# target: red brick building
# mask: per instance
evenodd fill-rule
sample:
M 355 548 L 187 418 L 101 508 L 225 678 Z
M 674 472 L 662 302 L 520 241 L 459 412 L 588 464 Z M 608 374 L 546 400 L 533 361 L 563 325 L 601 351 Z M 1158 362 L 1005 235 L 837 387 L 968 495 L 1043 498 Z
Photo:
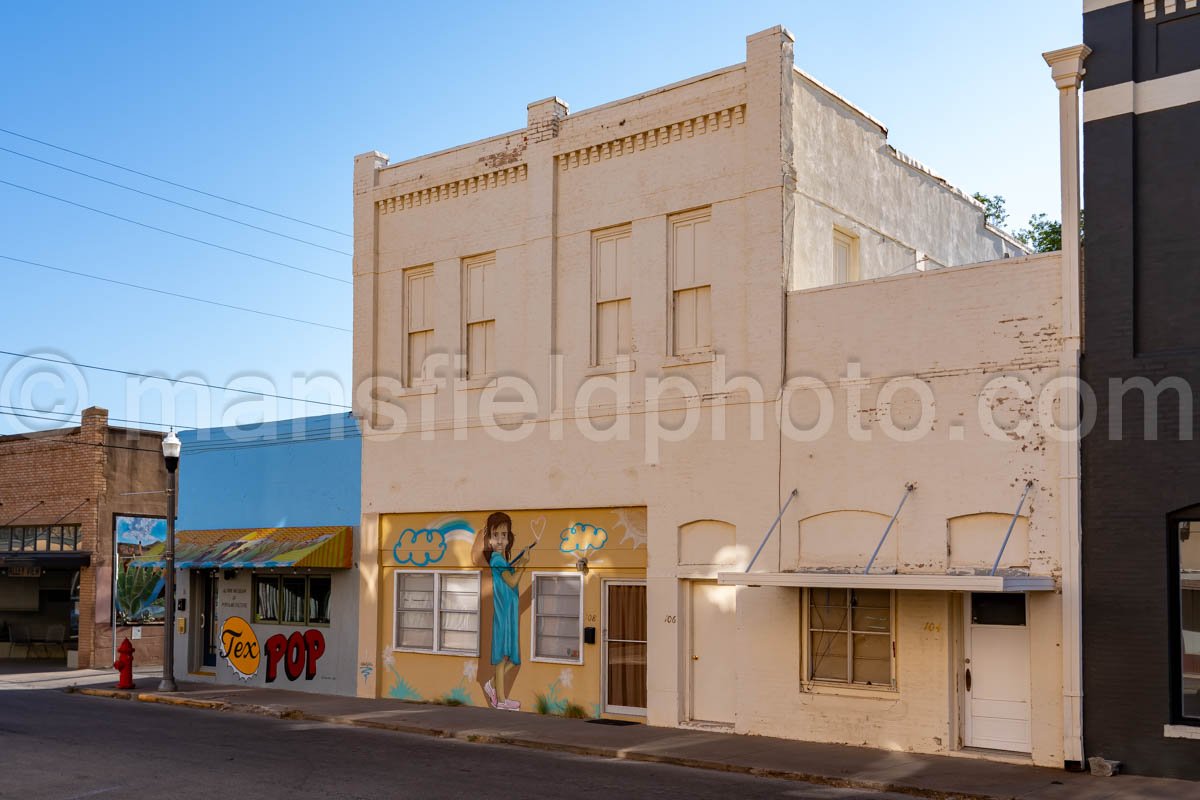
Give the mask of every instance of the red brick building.
M 103 668 L 111 665 L 114 640 L 114 524 L 118 516 L 165 519 L 167 477 L 161 452 L 163 433 L 108 426 L 108 411 L 91 407 L 83 412 L 79 427 L 0 437 L 0 643 L 0 657 L 60 656 L 83 667 Z M 162 625 L 143 625 L 135 659 L 140 664 L 161 663 Z M 134 634 L 129 626 L 116 627 L 116 641 Z

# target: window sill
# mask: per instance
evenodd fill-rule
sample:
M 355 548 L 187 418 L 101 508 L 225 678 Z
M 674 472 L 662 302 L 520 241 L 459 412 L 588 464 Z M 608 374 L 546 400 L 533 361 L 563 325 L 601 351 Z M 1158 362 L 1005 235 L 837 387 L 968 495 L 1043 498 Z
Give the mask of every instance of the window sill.
M 497 385 L 497 375 L 486 375 L 486 376 L 475 378 L 459 379 L 455 381 L 455 389 L 462 391 L 471 391 L 482 390 L 489 387 Z
M 544 657 L 537 657 L 531 656 L 529 660 L 532 662 L 541 663 L 547 663 L 565 665 L 580 666 L 584 663 L 582 658 L 577 660 L 563 659 L 556 659 Z
M 660 366 L 665 369 L 694 365 L 711 363 L 715 361 L 715 351 L 705 351 L 702 352 L 676 356 L 665 359 Z
M 479 652 L 453 651 L 436 651 L 424 649 L 395 647 L 391 647 L 391 653 L 405 653 L 435 656 L 455 657 L 462 658 L 479 658 Z
M 423 380 L 397 390 L 393 395 L 394 399 L 435 394 L 438 389 L 438 382 L 431 380 Z
M 596 365 L 592 366 L 585 371 L 585 377 L 591 377 L 635 372 L 636 368 L 636 362 L 632 359 L 628 359 L 617 363 Z
M 890 688 L 851 684 L 833 683 L 811 681 L 802 684 L 802 691 L 809 694 L 849 697 L 857 697 L 866 699 L 897 700 L 900 694 L 899 689 L 895 687 Z
M 1163 734 L 1165 738 L 1191 739 L 1200 740 L 1200 725 L 1170 724 L 1165 725 Z

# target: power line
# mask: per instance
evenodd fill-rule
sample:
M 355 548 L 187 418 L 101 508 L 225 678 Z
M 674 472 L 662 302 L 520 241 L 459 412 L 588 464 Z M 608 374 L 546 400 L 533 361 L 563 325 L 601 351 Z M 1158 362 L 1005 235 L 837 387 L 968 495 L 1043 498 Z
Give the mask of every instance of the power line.
M 67 366 L 129 376 L 160 380 L 170 383 L 183 383 L 184 385 L 208 388 L 224 391 L 252 395 L 268 398 L 290 400 L 295 402 L 320 405 L 347 410 L 352 407 L 342 404 L 337 404 L 324 401 L 298 398 L 276 394 L 236 388 L 219 386 L 197 381 L 185 381 L 171 379 L 165 376 L 153 375 L 61 360 L 1 350 L 0 355 L 6 355 L 24 359 L 28 359 Z
M 0 405 L 0 413 L 5 413 L 4 410 L 31 412 L 37 414 L 52 414 L 70 417 L 82 417 L 82 412 L 72 412 L 48 410 L 29 407 L 6 405 Z M 106 419 L 111 422 L 121 422 L 140 425 L 154 425 L 164 427 L 169 427 L 181 430 L 196 429 L 189 426 L 175 425 L 170 423 L 128 419 L 108 416 Z
M 105 277 L 49 265 L 6 255 L 0 254 L 1 259 L 31 266 L 127 287 L 192 301 L 269 317 L 350 333 L 350 329 L 332 325 L 225 303 L 140 285 Z
M 180 207 L 303 244 L 343 255 L 352 256 L 351 252 L 341 250 L 303 239 L 194 206 L 84 172 L 7 148 L 0 147 L 2 151 L 71 173 Z
M 236 249 L 152 225 L 105 211 L 25 186 L 0 179 L 0 184 L 5 185 L 51 199 L 105 216 L 182 239 L 279 266 L 329 280 L 352 285 L 350 281 L 323 273 Z
M 42 435 L 64 433 L 70 429 L 52 428 L 37 432 L 37 437 L 24 434 L 0 435 L 0 447 L 17 442 L 32 444 L 30 448 L 19 451 L 0 451 L 0 458 L 25 455 L 35 450 L 47 451 L 65 449 L 68 445 L 96 447 L 143 452 L 158 452 L 157 448 L 136 447 L 104 442 L 97 443 L 57 438 L 45 440 L 59 446 L 36 446 L 43 443 Z M 184 455 L 199 455 L 214 452 L 238 451 L 291 444 L 338 441 L 351 441 L 364 438 L 358 431 L 338 437 L 271 439 L 238 443 L 214 442 L 191 442 L 185 447 Z M 71 420 L 6 411 L 0 406 L 0 416 L 7 416 L 63 423 Z M 171 426 L 181 430 L 201 430 L 187 426 Z M 269 425 L 276 421 L 263 421 L 262 425 Z M 3 441 L 7 437 L 18 436 Z M 115 421 L 120 418 L 108 418 Z M 159 431 L 147 431 L 152 434 Z M 140 423 L 145 424 L 162 424 L 158 423 Z
M 351 239 L 353 235 L 347 233 L 279 213 L 179 183 L 63 147 L 10 130 L 0 128 L 0 132 L 96 162 L 133 174 L 212 198 L 311 227 L 346 237 Z

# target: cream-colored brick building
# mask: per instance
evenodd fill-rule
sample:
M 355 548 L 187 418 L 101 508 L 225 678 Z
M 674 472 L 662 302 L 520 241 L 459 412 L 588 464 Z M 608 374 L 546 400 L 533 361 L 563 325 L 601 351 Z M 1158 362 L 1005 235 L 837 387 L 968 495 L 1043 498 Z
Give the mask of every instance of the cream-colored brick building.
M 557 97 L 531 104 L 525 129 L 395 164 L 373 151 L 355 163 L 355 405 L 364 427 L 360 669 L 362 694 L 643 719 L 654 725 L 715 725 L 743 732 L 927 752 L 1010 752 L 1046 765 L 1063 762 L 1059 501 L 1061 447 L 1046 386 L 1061 369 L 1064 279 L 1058 255 L 1029 257 L 1011 238 L 986 226 L 978 204 L 887 144 L 883 126 L 794 67 L 791 35 L 779 27 L 747 38 L 747 62 L 575 114 Z

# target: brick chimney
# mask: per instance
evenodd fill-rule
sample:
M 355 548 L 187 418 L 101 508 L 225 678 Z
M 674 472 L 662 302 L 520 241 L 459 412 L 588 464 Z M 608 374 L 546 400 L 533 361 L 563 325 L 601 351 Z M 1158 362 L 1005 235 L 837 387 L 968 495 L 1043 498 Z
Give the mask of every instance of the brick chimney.
M 561 121 L 566 118 L 569 112 L 568 103 L 557 97 L 551 97 L 528 104 L 527 140 L 532 144 L 555 138 L 559 133 Z

